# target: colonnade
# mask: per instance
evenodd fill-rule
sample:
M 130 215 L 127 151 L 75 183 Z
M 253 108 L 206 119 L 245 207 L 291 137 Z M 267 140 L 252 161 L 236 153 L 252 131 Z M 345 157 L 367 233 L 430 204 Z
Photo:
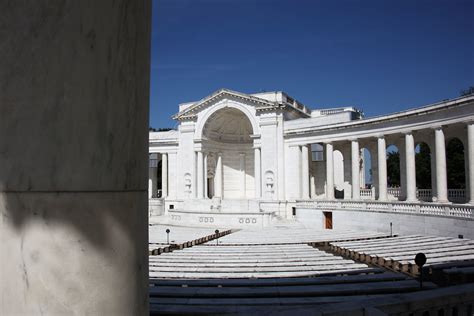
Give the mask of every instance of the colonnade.
M 168 173 L 168 153 L 158 153 L 161 154 L 162 165 L 161 176 L 161 198 L 165 198 L 168 197 L 169 191 L 168 186 L 169 188 Z M 158 185 L 157 180 L 157 176 L 155 168 L 150 168 L 149 173 L 149 181 L 151 182 L 149 185 L 149 198 L 153 198 L 156 197 L 157 185 Z
M 447 175 L 446 160 L 446 141 L 443 126 L 433 127 L 434 133 L 434 155 L 432 155 L 432 167 L 435 177 L 433 192 L 434 192 L 433 201 L 440 203 L 448 203 L 448 197 Z M 412 202 L 417 201 L 417 197 L 415 151 L 415 139 L 412 131 L 402 132 L 404 141 L 404 148 L 400 149 L 401 164 L 405 165 L 404 172 L 401 176 L 405 184 L 403 189 L 404 191 L 405 201 Z M 388 197 L 387 191 L 387 174 L 386 135 L 379 134 L 374 136 L 377 140 L 377 169 L 378 179 L 376 188 L 378 193 L 377 200 L 382 201 L 387 201 Z M 470 204 L 474 204 L 474 122 L 468 122 L 467 127 L 467 160 L 465 163 L 468 167 L 467 188 L 466 197 Z M 351 181 L 352 189 L 351 196 L 354 201 L 360 199 L 360 180 L 359 176 L 360 170 L 360 141 L 367 142 L 367 138 L 354 139 L 349 139 L 351 146 Z M 326 155 L 326 199 L 330 200 L 334 199 L 334 162 L 333 157 L 334 147 L 333 142 L 323 142 L 325 147 Z M 310 144 L 301 145 L 301 162 L 302 166 L 301 170 L 302 174 L 301 185 L 301 196 L 304 200 L 309 198 L 309 148 Z

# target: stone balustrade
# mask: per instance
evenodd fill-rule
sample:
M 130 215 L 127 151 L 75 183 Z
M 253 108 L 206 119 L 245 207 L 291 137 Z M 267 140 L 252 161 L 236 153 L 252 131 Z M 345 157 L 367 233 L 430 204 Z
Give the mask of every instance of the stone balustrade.
M 387 212 L 415 214 L 437 216 L 443 216 L 461 218 L 467 218 L 474 219 L 474 206 L 465 204 L 428 203 L 414 202 L 416 203 L 391 201 L 384 202 L 374 201 L 333 200 L 299 200 L 295 202 L 297 208 L 310 209 L 339 210 L 347 210 Z

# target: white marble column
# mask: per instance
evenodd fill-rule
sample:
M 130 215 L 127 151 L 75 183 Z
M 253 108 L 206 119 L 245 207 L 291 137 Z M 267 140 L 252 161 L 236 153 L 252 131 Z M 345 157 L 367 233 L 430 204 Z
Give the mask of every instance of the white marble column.
M 214 190 L 215 192 L 214 196 L 220 198 L 224 197 L 223 196 L 223 178 L 222 159 L 222 153 L 218 153 L 217 156 L 216 168 L 215 177 L 215 186 Z
M 334 199 L 334 163 L 333 148 L 333 144 L 331 143 L 326 143 L 326 198 L 330 200 Z
M 414 138 L 412 132 L 406 132 L 405 135 L 405 156 L 406 178 L 406 201 L 413 202 L 417 200 L 416 193 L 416 172 L 415 151 L 415 147 Z
M 435 128 L 435 140 L 436 172 L 436 182 L 437 194 L 436 201 L 440 203 L 444 203 L 448 202 L 447 178 L 446 159 L 445 142 L 445 138 L 443 130 L 440 126 L 439 128 Z
M 162 198 L 166 198 L 168 195 L 168 155 L 167 153 L 163 153 L 162 156 Z
M 352 199 L 356 200 L 360 199 L 360 155 L 359 144 L 357 140 L 352 140 L 351 143 L 351 152 L 352 174 Z
M 467 150 L 468 152 L 468 160 L 469 182 L 469 191 L 467 196 L 466 197 L 469 202 L 469 204 L 474 204 L 474 122 L 470 122 L 467 124 L 468 142 Z
M 137 1 L 117 0 L 98 3 L 91 1 L 1 1 L 0 126 L 0 315 L 148 315 L 148 205 L 147 192 L 148 146 L 151 1 Z
M 204 194 L 204 198 L 207 199 L 208 197 L 208 176 L 207 172 L 208 154 L 206 153 L 204 153 L 204 167 L 203 176 Z
M 202 151 L 197 151 L 197 181 L 196 179 L 197 185 L 197 198 L 201 200 L 204 196 L 204 185 L 203 187 L 204 181 L 203 161 L 203 155 Z
M 377 138 L 377 145 L 378 171 L 378 186 L 379 184 L 378 193 L 378 200 L 383 201 L 387 201 L 387 171 L 386 150 L 386 146 L 385 137 L 381 136 Z
M 240 195 L 243 199 L 244 198 L 246 197 L 246 180 L 245 161 L 245 155 L 244 153 L 240 153 L 239 157 L 240 169 Z
M 254 177 L 255 181 L 255 198 L 260 198 L 261 196 L 261 161 L 260 148 L 254 148 L 254 171 L 255 173 Z
M 302 186 L 302 199 L 309 199 L 309 154 L 308 145 L 305 145 L 301 146 L 301 155 L 302 159 L 301 162 L 302 170 L 301 168 L 302 174 L 301 184 Z

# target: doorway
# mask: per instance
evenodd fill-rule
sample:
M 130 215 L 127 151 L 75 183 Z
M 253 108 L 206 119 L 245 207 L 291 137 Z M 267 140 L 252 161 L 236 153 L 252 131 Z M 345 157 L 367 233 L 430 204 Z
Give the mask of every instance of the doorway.
M 325 229 L 333 229 L 332 214 L 332 212 L 323 212 L 324 218 Z

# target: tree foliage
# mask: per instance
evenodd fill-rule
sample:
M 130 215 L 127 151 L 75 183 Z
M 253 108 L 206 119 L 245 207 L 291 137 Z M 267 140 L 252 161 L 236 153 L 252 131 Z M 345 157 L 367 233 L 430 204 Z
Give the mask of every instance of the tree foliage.
M 464 152 L 463 144 L 459 139 L 455 138 L 448 143 L 446 147 L 447 177 L 448 187 L 450 189 L 465 189 L 465 175 Z M 434 154 L 432 157 L 428 145 L 424 143 L 420 143 L 419 151 L 415 154 L 416 166 L 416 175 L 417 187 L 421 189 L 431 189 L 431 159 L 434 159 Z M 400 156 L 397 151 L 387 153 L 387 181 L 389 187 L 396 187 L 400 186 Z
M 395 151 L 391 151 L 393 152 L 388 152 L 387 157 L 387 178 L 388 186 L 391 187 L 399 187 L 400 185 L 400 157 L 399 152 Z
M 464 154 L 464 148 L 462 143 L 459 139 L 455 138 L 448 142 L 446 149 L 446 159 L 448 174 L 448 178 L 447 180 L 449 189 L 465 189 L 465 177 Z
M 417 152 L 415 156 L 416 166 L 416 177 L 417 187 L 421 189 L 431 189 L 431 160 L 430 149 L 426 143 L 419 143 L 419 152 Z

